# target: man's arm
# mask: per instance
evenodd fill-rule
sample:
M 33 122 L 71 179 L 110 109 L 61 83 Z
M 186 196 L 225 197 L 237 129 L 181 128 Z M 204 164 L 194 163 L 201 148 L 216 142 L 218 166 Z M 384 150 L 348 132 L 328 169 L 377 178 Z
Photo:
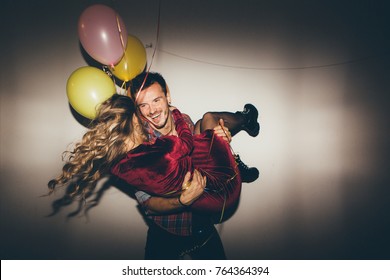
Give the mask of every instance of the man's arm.
M 184 179 L 182 187 L 183 191 L 179 197 L 169 198 L 160 197 L 147 195 L 148 197 L 141 203 L 145 209 L 147 214 L 152 215 L 166 214 L 181 211 L 192 204 L 195 200 L 199 198 L 202 194 L 206 185 L 206 177 L 202 176 L 199 171 L 195 170 L 193 174 L 193 177 L 191 181 L 191 173 L 188 171 Z
M 222 137 L 227 143 L 230 143 L 232 139 L 232 138 L 231 134 L 229 130 L 225 125 L 224 127 L 224 123 L 223 119 L 220 119 L 219 121 L 219 125 L 214 128 L 214 131 L 215 135 Z

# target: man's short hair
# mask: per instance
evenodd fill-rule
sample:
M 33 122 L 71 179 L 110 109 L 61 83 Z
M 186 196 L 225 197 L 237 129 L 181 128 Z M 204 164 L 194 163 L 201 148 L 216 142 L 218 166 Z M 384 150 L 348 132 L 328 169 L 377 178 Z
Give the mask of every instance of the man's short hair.
M 149 87 L 155 83 L 158 83 L 161 87 L 165 95 L 167 95 L 167 91 L 165 79 L 162 76 L 162 75 L 156 72 L 144 72 L 138 75 L 130 81 L 130 90 L 133 100 L 135 100 L 139 91 L 145 89 Z

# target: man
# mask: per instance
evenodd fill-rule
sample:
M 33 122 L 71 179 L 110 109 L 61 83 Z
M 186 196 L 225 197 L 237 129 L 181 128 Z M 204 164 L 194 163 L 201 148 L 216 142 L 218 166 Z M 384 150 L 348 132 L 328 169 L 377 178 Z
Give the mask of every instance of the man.
M 188 254 L 194 259 L 222 259 L 226 258 L 221 240 L 211 220 L 207 217 L 191 212 L 188 208 L 203 192 L 207 181 L 196 170 L 191 181 L 189 173 L 186 176 L 183 185 L 186 189 L 179 198 L 173 198 L 153 197 L 143 192 L 137 192 L 136 197 L 149 219 L 149 227 L 145 251 L 145 259 L 176 259 Z M 151 142 L 161 135 L 177 135 L 170 109 L 170 95 L 163 77 L 157 73 L 142 73 L 131 81 L 131 93 L 139 111 L 140 116 L 145 120 L 144 124 Z M 217 120 L 221 119 L 220 125 L 214 129 L 216 135 L 223 137 L 226 141 L 231 142 L 231 132 L 225 127 L 225 123 L 231 127 L 234 135 L 241 130 L 246 130 L 251 136 L 256 136 L 260 130 L 257 121 L 257 110 L 253 105 L 247 104 L 243 112 L 230 113 L 228 112 L 212 113 Z M 254 168 L 249 168 L 237 157 L 237 163 L 242 177 L 248 182 L 255 180 L 258 176 L 258 170 Z M 200 123 L 194 125 L 189 117 L 185 114 L 186 122 L 194 133 L 200 131 Z

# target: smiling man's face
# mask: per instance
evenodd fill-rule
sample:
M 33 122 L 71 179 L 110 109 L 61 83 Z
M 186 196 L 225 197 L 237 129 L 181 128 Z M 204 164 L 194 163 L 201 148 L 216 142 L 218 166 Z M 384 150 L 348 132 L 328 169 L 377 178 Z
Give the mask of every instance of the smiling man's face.
M 149 87 L 145 89 L 140 92 L 136 101 L 137 106 L 139 109 L 142 116 L 151 124 L 154 129 L 159 130 L 163 129 L 167 124 L 170 113 L 168 100 L 168 96 L 166 96 L 161 87 L 158 83 L 154 83 Z

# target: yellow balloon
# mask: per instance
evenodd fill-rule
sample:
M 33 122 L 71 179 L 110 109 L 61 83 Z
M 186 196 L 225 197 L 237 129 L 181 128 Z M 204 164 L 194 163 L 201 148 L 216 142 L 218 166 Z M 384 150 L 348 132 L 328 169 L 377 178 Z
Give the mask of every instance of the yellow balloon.
M 127 47 L 122 58 L 119 63 L 114 66 L 115 67 L 110 67 L 111 72 L 118 78 L 126 82 L 132 79 L 139 74 L 142 73 L 146 65 L 146 52 L 145 48 L 140 40 L 134 36 L 128 35 Z
M 70 76 L 67 82 L 67 96 L 70 104 L 79 114 L 87 118 L 92 119 L 96 118 L 96 110 L 99 105 L 113 95 L 116 91 L 114 83 L 110 77 L 103 71 L 94 67 L 88 66 L 87 66 L 76 69 Z

